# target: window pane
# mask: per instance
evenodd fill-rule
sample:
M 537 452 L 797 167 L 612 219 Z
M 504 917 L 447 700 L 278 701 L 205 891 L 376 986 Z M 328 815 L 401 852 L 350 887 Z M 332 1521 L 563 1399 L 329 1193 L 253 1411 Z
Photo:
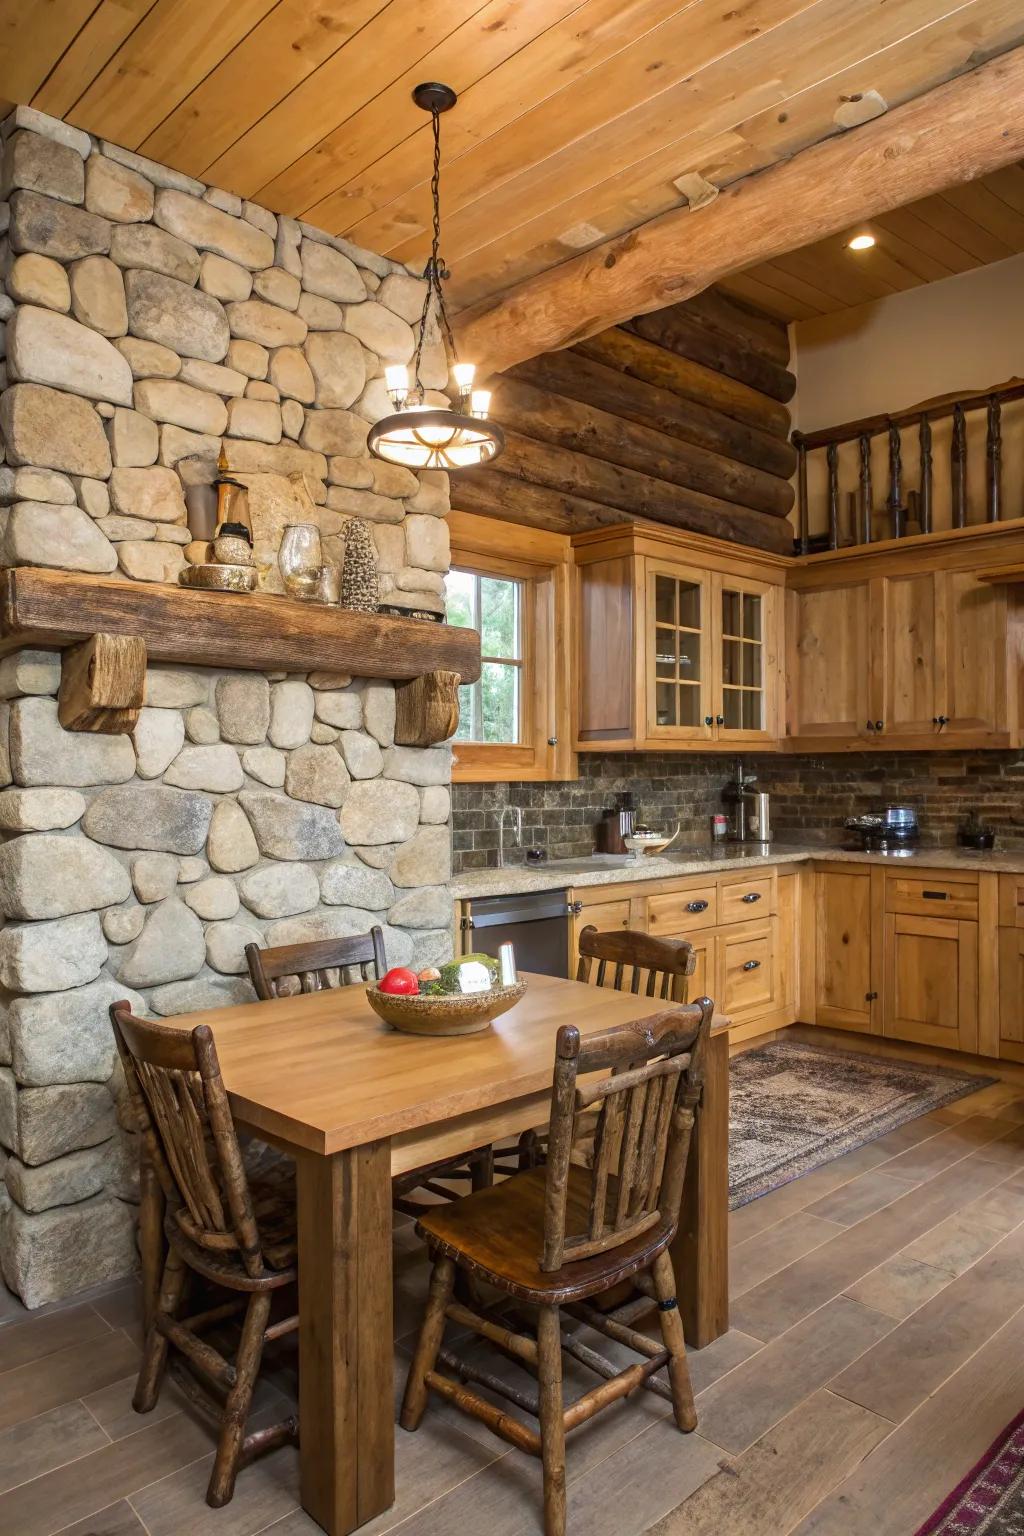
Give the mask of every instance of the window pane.
M 483 655 L 517 658 L 521 655 L 519 635 L 520 582 L 483 576 L 480 580 L 481 641 Z
M 455 734 L 455 741 L 470 741 L 474 739 L 474 720 L 473 715 L 474 707 L 479 707 L 479 682 L 474 684 L 461 686 L 459 690 L 459 703 L 460 713 L 459 724 Z
M 476 579 L 471 573 L 452 569 L 445 578 L 446 611 L 449 624 L 460 627 L 476 628 L 474 616 Z
M 519 668 L 487 661 L 483 666 L 480 683 L 481 701 L 482 735 L 476 739 L 493 743 L 517 743 L 519 739 Z

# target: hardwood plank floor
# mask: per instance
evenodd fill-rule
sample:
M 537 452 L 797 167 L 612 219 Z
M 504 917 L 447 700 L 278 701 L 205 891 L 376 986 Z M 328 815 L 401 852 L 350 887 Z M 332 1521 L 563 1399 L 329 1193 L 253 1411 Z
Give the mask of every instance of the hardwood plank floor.
M 663 1399 L 640 1392 L 581 1428 L 568 1442 L 569 1536 L 704 1536 L 906 1536 L 944 1497 L 1024 1403 L 1024 1103 L 1019 1084 L 999 1083 L 905 1126 L 732 1213 L 733 1328 L 690 1360 L 699 1417 L 696 1433 L 679 1435 Z M 212 1441 L 169 1386 L 153 1414 L 141 1419 L 130 1408 L 139 1336 L 138 1287 L 123 1283 L 31 1315 L 0 1289 L 0 1532 L 44 1536 L 316 1536 L 319 1530 L 298 1507 L 295 1450 L 285 1447 L 242 1472 L 233 1504 L 216 1512 L 204 1504 Z M 366 1529 L 366 1536 L 446 1536 L 463 1529 L 493 1536 L 540 1536 L 539 1466 L 448 1406 L 432 1402 L 417 1434 L 397 1433 L 397 1503 Z M 395 1231 L 396 1395 L 403 1386 L 411 1332 L 419 1322 L 429 1268 L 410 1224 Z M 295 1392 L 295 1360 L 282 1341 L 258 1400 L 269 1415 Z M 566 1361 L 568 1395 L 593 1383 L 577 1362 Z M 487 1365 L 498 1374 L 518 1368 L 491 1353 Z M 601 1350 L 618 1361 L 617 1347 L 602 1339 Z

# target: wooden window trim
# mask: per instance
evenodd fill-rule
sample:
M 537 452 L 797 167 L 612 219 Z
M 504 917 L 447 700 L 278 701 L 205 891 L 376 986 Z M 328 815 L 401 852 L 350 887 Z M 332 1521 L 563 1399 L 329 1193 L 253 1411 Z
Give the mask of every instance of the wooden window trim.
M 524 583 L 522 619 L 522 741 L 516 745 L 454 742 L 453 782 L 561 781 L 578 778 L 578 759 L 572 748 L 570 642 L 570 614 L 572 559 L 570 541 L 566 536 L 509 524 L 499 520 L 453 510 L 449 517 L 452 566 L 520 580 Z

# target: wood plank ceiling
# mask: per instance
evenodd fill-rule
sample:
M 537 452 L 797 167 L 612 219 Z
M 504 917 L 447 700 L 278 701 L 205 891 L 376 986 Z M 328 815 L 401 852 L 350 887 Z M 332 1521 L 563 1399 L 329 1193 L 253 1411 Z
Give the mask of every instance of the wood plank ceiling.
M 694 171 L 721 185 L 767 166 L 836 131 L 835 114 L 860 92 L 877 91 L 891 107 L 1024 40 L 1022 0 L 747 0 L 739 7 L 703 0 L 221 0 L 0 0 L 0 98 L 30 104 L 178 169 L 406 261 L 421 262 L 429 240 L 429 126 L 409 99 L 412 86 L 425 77 L 447 80 L 462 96 L 444 128 L 445 255 L 454 272 L 452 293 L 458 307 L 497 293 L 595 243 L 682 204 L 673 179 Z M 786 298 L 809 314 L 812 300 L 785 279 Z M 917 213 L 905 212 L 885 220 L 895 230 Z M 1000 250 L 1006 235 L 987 230 Z
M 831 313 L 1024 253 L 1024 166 L 1016 163 L 988 176 L 867 221 L 847 231 L 729 277 L 719 286 L 788 322 Z M 874 235 L 876 246 L 856 253 L 846 247 L 851 235 L 864 232 Z

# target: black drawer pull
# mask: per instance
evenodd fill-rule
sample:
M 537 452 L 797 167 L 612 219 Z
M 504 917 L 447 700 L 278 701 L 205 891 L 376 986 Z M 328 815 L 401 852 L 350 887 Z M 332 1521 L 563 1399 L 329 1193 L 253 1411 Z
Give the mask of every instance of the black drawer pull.
M 749 904 L 755 903 L 761 899 L 761 893 L 757 892 L 750 892 L 743 895 L 741 899 L 744 903 Z
M 760 967 L 761 963 L 759 960 L 751 959 L 744 963 L 742 967 L 744 971 L 752 971 Z
M 944 900 L 949 899 L 949 893 L 945 891 L 931 890 L 922 890 L 922 895 L 923 899 L 940 900 Z
M 707 910 L 709 903 L 707 900 L 696 900 L 687 903 L 687 910 L 692 913 L 699 913 Z

